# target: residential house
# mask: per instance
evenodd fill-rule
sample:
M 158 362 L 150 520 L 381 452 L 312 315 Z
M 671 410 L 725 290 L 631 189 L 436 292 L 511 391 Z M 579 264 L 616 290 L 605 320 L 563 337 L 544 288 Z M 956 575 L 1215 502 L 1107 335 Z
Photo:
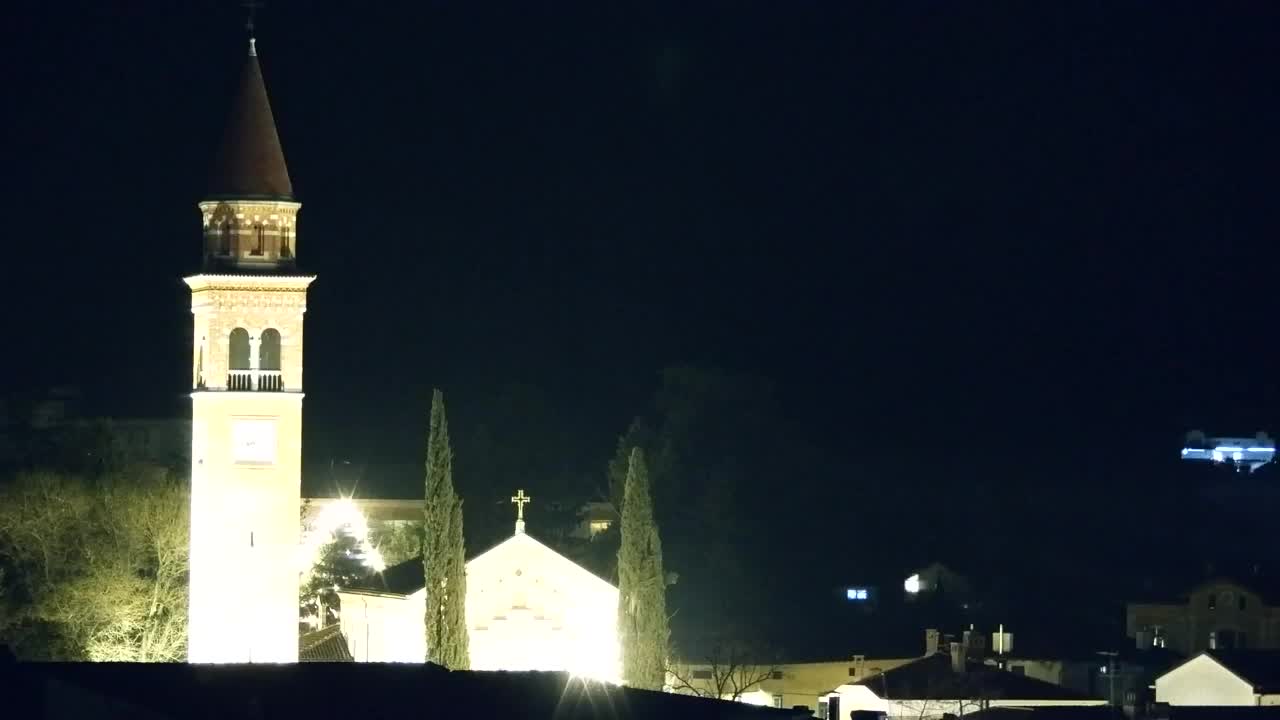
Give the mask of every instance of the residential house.
M 1156 702 L 1173 706 L 1280 706 L 1280 650 L 1211 650 L 1202 652 L 1165 673 L 1155 680 Z
M 1073 690 L 994 667 L 968 658 L 962 643 L 952 643 L 948 651 L 940 651 L 856 682 L 843 684 L 825 696 L 819 706 L 818 717 L 842 720 L 852 712 L 865 712 L 923 720 L 999 707 L 1102 706 L 1106 701 Z

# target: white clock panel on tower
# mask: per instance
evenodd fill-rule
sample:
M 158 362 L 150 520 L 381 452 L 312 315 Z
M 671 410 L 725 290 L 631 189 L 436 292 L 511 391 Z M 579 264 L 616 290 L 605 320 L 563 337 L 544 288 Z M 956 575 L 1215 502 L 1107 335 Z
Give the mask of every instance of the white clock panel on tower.
M 233 458 L 236 463 L 257 464 L 270 464 L 275 462 L 276 450 L 276 421 L 272 419 L 241 419 L 234 421 L 232 432 L 232 442 Z

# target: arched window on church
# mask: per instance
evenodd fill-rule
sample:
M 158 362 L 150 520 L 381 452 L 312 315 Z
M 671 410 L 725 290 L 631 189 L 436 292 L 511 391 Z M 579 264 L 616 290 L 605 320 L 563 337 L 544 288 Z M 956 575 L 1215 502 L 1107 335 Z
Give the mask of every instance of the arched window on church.
M 258 389 L 268 391 L 278 391 L 282 389 L 281 359 L 281 336 L 278 330 L 269 327 L 261 333 L 259 348 L 259 382 Z
M 261 223 L 259 223 L 254 226 L 255 232 L 255 244 L 253 250 L 251 251 L 251 255 L 260 256 L 264 254 L 265 239 L 265 226 Z
M 279 254 L 281 258 L 290 258 L 291 256 L 290 239 L 290 227 L 282 225 L 280 228 L 280 249 Z
M 227 386 L 228 390 L 253 390 L 252 373 L 250 366 L 250 344 L 247 330 L 237 327 L 230 332 L 228 350 L 229 369 Z
M 232 251 L 232 230 L 230 221 L 225 221 L 221 224 L 218 250 L 218 254 L 224 256 L 230 255 Z

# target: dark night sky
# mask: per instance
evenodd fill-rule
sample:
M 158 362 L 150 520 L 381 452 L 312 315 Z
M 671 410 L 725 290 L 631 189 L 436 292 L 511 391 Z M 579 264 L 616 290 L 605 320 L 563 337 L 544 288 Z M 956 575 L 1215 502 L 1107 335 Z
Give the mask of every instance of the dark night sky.
M 260 56 L 302 213 L 299 262 L 317 276 L 307 313 L 307 454 L 419 462 L 429 387 L 442 386 L 457 405 L 497 383 L 523 381 L 552 393 L 585 462 L 604 461 L 614 437 L 650 398 L 664 364 L 689 363 L 758 373 L 777 382 L 785 415 L 864 478 L 918 476 L 955 490 L 986 476 L 1009 486 L 1159 488 L 1187 428 L 1237 435 L 1278 428 L 1274 332 L 1280 165 L 1280 7 L 1272 3 L 381 3 L 359 6 L 273 1 L 259 17 Z M 188 295 L 179 278 L 200 262 L 196 206 L 244 57 L 243 13 L 234 2 L 172 3 L 26 3 L 3 23 L 5 287 L 10 384 L 78 382 L 116 415 L 178 409 L 188 364 Z M 812 492 L 840 499 L 844 477 L 805 478 Z

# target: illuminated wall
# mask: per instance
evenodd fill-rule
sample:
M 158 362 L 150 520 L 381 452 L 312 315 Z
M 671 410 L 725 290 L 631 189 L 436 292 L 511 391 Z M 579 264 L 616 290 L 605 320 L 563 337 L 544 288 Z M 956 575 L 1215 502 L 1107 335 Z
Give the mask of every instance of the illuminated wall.
M 528 670 L 568 671 L 581 676 L 614 682 L 620 680 L 620 658 L 617 637 L 617 589 L 527 535 L 518 534 L 468 563 L 466 608 L 472 670 Z M 406 596 L 352 591 L 340 592 L 342 628 L 354 658 L 362 662 L 420 662 L 425 659 L 424 590 Z
M 300 502 L 302 317 L 305 310 L 305 289 L 312 278 L 255 276 L 203 275 L 189 278 L 196 329 L 195 354 L 207 361 L 193 376 L 192 469 L 188 657 L 191 662 L 297 662 L 299 506 Z M 231 330 L 242 327 L 250 338 L 253 357 L 251 372 L 257 371 L 257 340 L 270 328 L 281 337 L 280 382 L 269 390 L 231 390 L 227 363 Z
M 1246 706 L 1259 704 L 1252 684 L 1243 680 L 1210 656 L 1201 654 L 1157 678 L 1155 682 L 1157 702 L 1173 705 L 1208 706 Z

